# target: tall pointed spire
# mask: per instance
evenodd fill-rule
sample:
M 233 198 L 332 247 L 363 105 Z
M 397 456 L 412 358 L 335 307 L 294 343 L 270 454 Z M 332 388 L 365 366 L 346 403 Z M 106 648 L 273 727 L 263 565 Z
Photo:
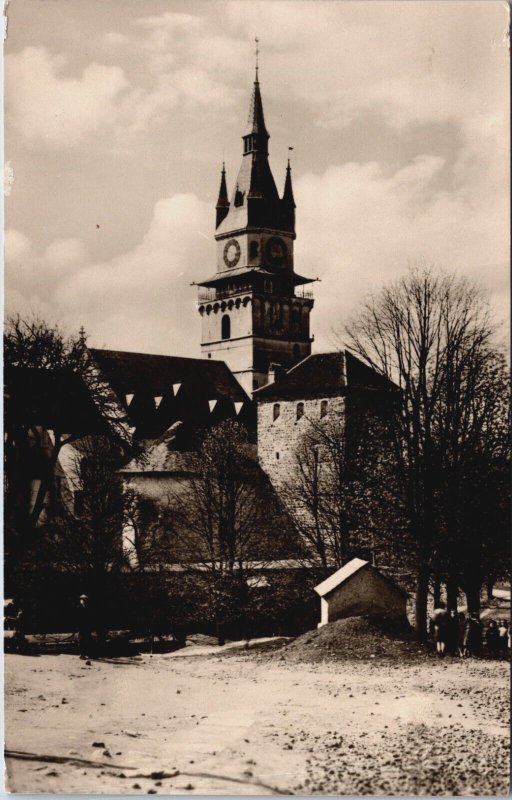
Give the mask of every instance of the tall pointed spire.
M 218 198 L 216 206 L 216 227 L 218 227 L 228 213 L 230 205 L 228 197 L 226 181 L 226 177 L 225 164 L 223 163 L 221 174 L 221 179 Z
M 293 192 L 291 174 L 291 169 L 290 160 L 289 158 L 286 170 L 286 175 L 283 196 L 282 201 L 295 209 L 296 205 L 294 199 Z
M 259 78 L 259 41 L 256 37 L 255 66 L 255 77 L 246 132 L 244 135 L 244 153 L 255 151 L 266 152 L 269 135 L 266 129 L 263 110 L 263 105 L 260 91 Z

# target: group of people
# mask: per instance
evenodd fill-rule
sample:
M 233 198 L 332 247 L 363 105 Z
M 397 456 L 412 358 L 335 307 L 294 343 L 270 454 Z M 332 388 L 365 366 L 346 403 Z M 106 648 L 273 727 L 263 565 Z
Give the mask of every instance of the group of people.
M 471 656 L 480 658 L 483 654 L 483 643 L 485 638 L 487 653 L 490 658 L 507 658 L 510 647 L 510 627 L 508 621 L 504 619 L 497 621 L 491 619 L 484 636 L 482 623 L 477 612 L 470 612 L 467 618 L 464 613 L 446 609 L 443 602 L 433 612 L 431 620 L 431 628 L 436 646 L 436 651 L 440 657 L 447 655 L 465 657 Z
M 75 631 L 78 635 L 79 653 L 82 660 L 89 659 L 94 649 L 94 644 L 92 636 L 93 625 L 91 611 L 87 594 L 82 594 L 79 599 L 79 603 L 76 612 L 76 620 Z M 29 645 L 25 633 L 25 615 L 22 608 L 14 606 L 14 610 L 8 618 L 8 621 L 13 630 L 12 643 L 12 648 L 14 652 L 25 653 L 29 651 Z

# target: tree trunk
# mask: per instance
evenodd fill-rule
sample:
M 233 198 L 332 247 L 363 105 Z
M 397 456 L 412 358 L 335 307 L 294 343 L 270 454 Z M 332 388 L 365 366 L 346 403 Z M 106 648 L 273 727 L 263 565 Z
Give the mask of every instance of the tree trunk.
M 418 639 L 425 639 L 427 635 L 427 610 L 430 570 L 426 565 L 420 565 L 418 572 L 418 579 L 415 602 L 415 628 Z
M 480 583 L 476 581 L 465 587 L 465 595 L 466 593 L 468 611 L 469 613 L 474 612 L 479 613 L 480 609 L 480 590 L 481 586 Z
M 440 577 L 437 573 L 434 578 L 433 597 L 434 608 L 438 608 L 441 601 L 441 581 Z
M 218 644 L 218 646 L 223 646 L 225 643 L 225 637 L 223 629 L 223 624 L 217 617 L 216 624 L 216 633 Z
M 447 605 L 449 610 L 453 610 L 457 611 L 458 591 L 458 582 L 453 576 L 449 576 L 447 583 Z

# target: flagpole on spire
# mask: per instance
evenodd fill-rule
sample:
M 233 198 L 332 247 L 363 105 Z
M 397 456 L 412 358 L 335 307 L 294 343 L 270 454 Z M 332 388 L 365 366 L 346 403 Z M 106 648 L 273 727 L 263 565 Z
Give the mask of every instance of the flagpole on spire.
M 256 37 L 255 40 L 256 45 L 255 50 L 255 61 L 256 73 L 255 82 L 258 82 L 259 78 L 258 76 L 259 64 L 259 38 Z

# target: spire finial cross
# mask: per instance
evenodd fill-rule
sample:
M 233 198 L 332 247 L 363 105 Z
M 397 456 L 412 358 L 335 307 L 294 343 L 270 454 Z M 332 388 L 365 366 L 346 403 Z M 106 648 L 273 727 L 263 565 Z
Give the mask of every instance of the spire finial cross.
M 256 71 L 256 81 L 258 81 L 259 57 L 259 38 L 255 37 L 255 45 L 256 43 L 255 50 Z

